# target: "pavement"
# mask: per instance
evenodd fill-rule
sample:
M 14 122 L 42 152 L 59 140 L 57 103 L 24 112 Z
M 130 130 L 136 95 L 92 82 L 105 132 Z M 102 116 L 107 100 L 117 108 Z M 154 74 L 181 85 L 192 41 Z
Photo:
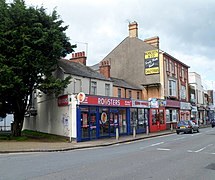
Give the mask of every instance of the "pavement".
M 79 142 L 74 141 L 70 142 L 44 142 L 18 141 L 0 141 L 0 154 L 7 153 L 15 153 L 36 152 L 48 152 L 67 151 L 88 148 L 101 147 L 114 145 L 122 143 L 131 142 L 154 137 L 166 135 L 171 134 L 176 132 L 169 130 L 165 130 L 167 131 L 161 131 L 153 133 L 145 134 L 138 134 L 134 137 L 133 135 L 120 136 L 118 140 L 115 137 L 99 139 L 89 141 Z
M 0 154 L 5 153 L 15 153 L 36 152 L 50 152 L 67 151 L 79 149 L 89 148 L 100 147 L 115 145 L 117 144 L 135 141 L 160 136 L 167 135 L 175 133 L 175 129 L 174 131 L 168 130 L 164 130 L 166 131 L 160 131 L 152 133 L 146 134 L 147 133 L 142 134 L 138 134 L 134 137 L 133 135 L 129 135 L 121 136 L 117 140 L 115 137 L 98 139 L 93 140 L 89 141 L 79 142 L 74 141 L 70 142 L 42 142 L 20 141 L 0 141 Z M 210 125 L 206 125 L 204 126 L 200 126 L 200 128 L 210 127 Z

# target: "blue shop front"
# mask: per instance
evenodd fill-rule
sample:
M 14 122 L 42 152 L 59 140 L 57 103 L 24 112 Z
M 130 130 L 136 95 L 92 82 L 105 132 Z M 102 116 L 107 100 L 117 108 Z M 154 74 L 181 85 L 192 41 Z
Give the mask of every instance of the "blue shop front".
M 133 101 L 130 99 L 124 99 L 111 97 L 97 96 L 86 96 L 84 101 L 79 103 L 77 106 L 77 139 L 78 142 L 102 138 L 112 137 L 116 136 L 116 129 L 118 128 L 119 132 L 119 136 L 128 135 L 132 134 L 133 128 L 134 123 L 138 133 L 146 133 L 146 124 L 148 124 L 148 101 Z
M 116 136 L 116 128 L 120 129 L 119 130 L 119 135 L 126 135 L 130 134 L 130 108 L 132 105 L 132 101 L 129 99 L 122 99 L 109 97 L 97 96 L 86 96 L 85 100 L 78 105 L 77 106 L 77 141 L 82 141 L 95 139 Z

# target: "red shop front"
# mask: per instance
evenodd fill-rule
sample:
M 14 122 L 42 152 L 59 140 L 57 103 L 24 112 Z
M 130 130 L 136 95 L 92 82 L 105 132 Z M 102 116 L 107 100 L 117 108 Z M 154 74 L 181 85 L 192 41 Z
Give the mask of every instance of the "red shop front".
M 150 132 L 154 132 L 166 130 L 166 121 L 165 108 L 164 106 L 160 107 L 160 100 L 154 99 L 153 98 L 150 102 L 150 105 L 151 109 L 150 107 L 149 120 L 149 130 Z

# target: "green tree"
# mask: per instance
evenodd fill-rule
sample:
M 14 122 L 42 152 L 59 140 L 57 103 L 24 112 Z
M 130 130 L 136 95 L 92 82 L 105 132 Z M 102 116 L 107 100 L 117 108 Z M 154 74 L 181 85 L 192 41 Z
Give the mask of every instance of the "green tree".
M 39 7 L 27 6 L 23 0 L 15 0 L 11 3 L 7 3 L 6 0 L 0 0 L 0 97 L 1 107 L 6 103 L 8 108 L 1 108 L 1 115 L 5 112 L 12 112 L 14 116 L 13 136 L 20 136 L 25 114 L 29 107 L 29 99 L 36 88 L 46 93 L 59 93 L 70 83 L 70 77 L 63 80 L 58 79 L 53 76 L 53 72 L 58 66 L 58 60 L 63 57 L 72 52 L 76 45 L 71 45 L 68 38 L 65 33 L 68 26 L 63 26 L 63 22 L 55 9 L 51 14 L 47 14 L 46 10 L 43 6 Z

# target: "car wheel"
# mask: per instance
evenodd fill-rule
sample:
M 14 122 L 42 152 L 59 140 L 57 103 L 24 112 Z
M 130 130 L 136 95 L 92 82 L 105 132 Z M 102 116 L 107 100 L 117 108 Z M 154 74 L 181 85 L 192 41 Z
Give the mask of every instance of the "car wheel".
M 178 134 L 179 134 L 178 130 L 177 133 Z
M 193 134 L 193 129 L 191 127 L 190 133 Z
M 197 133 L 199 133 L 199 127 L 197 130 Z

